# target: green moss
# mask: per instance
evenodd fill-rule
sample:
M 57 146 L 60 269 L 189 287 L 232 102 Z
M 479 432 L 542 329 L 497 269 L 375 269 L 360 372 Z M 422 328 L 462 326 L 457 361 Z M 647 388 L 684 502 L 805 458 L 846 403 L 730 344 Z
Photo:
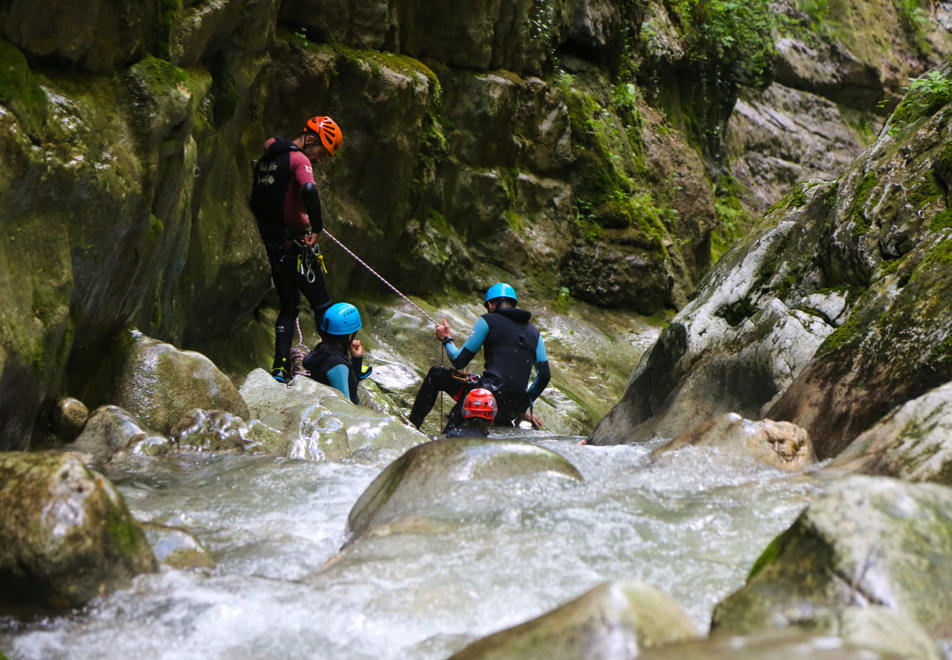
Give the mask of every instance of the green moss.
M 933 231 L 938 231 L 947 228 L 952 227 L 952 209 L 946 208 L 935 215 L 930 222 L 929 228 Z
M 183 9 L 183 0 L 160 0 L 157 4 L 157 23 L 160 28 L 160 36 L 155 46 L 155 53 L 162 57 L 168 57 L 171 51 L 172 36 L 175 32 L 175 28 Z
M 862 235 L 869 231 L 870 227 L 870 220 L 865 216 L 864 208 L 870 194 L 877 181 L 876 175 L 872 172 L 867 172 L 857 187 L 847 213 L 847 219 L 853 223 L 853 232 L 854 236 Z
M 788 536 L 793 533 L 789 530 L 776 537 L 771 541 L 755 562 L 750 571 L 747 578 L 748 583 L 766 568 L 774 562 L 786 545 Z
M 0 39 L 0 102 L 10 108 L 20 121 L 27 133 L 37 138 L 47 115 L 47 97 L 32 72 L 23 53 L 16 47 L 4 40 Z

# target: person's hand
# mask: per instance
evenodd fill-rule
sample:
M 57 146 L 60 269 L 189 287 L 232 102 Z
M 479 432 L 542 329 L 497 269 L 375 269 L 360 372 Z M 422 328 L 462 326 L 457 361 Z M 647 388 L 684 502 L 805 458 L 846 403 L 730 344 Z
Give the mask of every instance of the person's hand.
M 352 357 L 357 358 L 362 357 L 363 353 L 362 346 L 360 340 L 355 339 L 351 342 L 349 351 Z
M 305 244 L 310 247 L 314 245 L 316 241 L 316 234 L 313 233 L 309 231 L 305 233 L 303 239 Z
M 436 325 L 436 337 L 442 342 L 447 339 L 452 339 L 452 331 L 448 323 L 448 321 L 444 318 L 441 325 Z
M 543 422 L 539 417 L 532 415 L 529 411 L 525 411 L 523 418 L 528 421 L 532 424 L 534 428 L 539 428 L 543 427 Z

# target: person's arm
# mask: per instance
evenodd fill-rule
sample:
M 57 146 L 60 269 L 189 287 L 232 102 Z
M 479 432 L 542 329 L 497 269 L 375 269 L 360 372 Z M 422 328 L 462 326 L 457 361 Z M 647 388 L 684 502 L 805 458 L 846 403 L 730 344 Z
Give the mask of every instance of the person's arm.
M 474 325 L 468 338 L 462 348 L 458 348 L 453 344 L 451 334 L 442 339 L 448 355 L 454 367 L 458 369 L 463 369 L 478 351 L 487 337 L 490 328 L 484 318 L 480 317 Z
M 330 385 L 341 392 L 353 402 L 356 392 L 353 396 L 350 391 L 349 382 L 350 369 L 345 364 L 339 364 L 327 371 L 327 377 Z
M 297 183 L 308 218 L 310 225 L 303 228 L 303 232 L 311 231 L 318 233 L 323 232 L 323 219 L 319 193 L 313 177 L 313 171 L 309 160 L 301 151 L 292 151 L 290 155 L 290 165 L 291 175 Z
M 535 359 L 535 363 L 536 377 L 528 392 L 530 399 L 534 402 L 541 394 L 549 383 L 551 375 L 543 340 L 540 335 L 537 345 Z

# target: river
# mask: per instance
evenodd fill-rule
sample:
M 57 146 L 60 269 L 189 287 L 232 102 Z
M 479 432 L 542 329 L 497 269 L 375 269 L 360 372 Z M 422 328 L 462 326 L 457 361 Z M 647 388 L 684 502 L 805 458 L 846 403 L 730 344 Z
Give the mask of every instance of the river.
M 653 461 L 647 456 L 655 444 L 609 447 L 578 445 L 579 439 L 524 431 L 511 434 L 561 453 L 579 469 L 585 481 L 552 476 L 466 483 L 459 492 L 433 494 L 447 500 L 450 514 L 422 530 L 362 539 L 337 555 L 346 541 L 347 514 L 361 493 L 396 454 L 364 454 L 339 464 L 241 455 L 184 455 L 129 464 L 113 477 L 136 517 L 188 529 L 214 557 L 215 568 L 199 570 L 162 569 L 70 616 L 23 623 L 0 617 L 0 647 L 14 659 L 97 658 L 214 658 L 443 659 L 474 639 L 537 616 L 609 579 L 633 577 L 672 595 L 704 633 L 714 604 L 742 585 L 750 567 L 767 543 L 794 520 L 817 485 L 810 479 L 689 447 Z

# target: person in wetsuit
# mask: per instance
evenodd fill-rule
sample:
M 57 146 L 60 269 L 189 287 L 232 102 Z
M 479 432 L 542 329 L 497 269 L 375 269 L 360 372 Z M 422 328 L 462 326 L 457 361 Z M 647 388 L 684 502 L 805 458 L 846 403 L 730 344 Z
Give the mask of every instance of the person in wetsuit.
M 359 381 L 369 373 L 362 370 L 363 349 L 360 341 L 354 337 L 362 325 L 359 312 L 355 306 L 349 303 L 342 302 L 331 305 L 324 313 L 319 330 L 322 340 L 303 360 L 303 365 L 313 379 L 335 388 L 339 390 L 355 404 L 359 404 L 358 391 Z
M 494 421 L 495 426 L 511 426 L 524 418 L 532 422 L 534 426 L 541 426 L 540 420 L 532 415 L 530 410 L 533 403 L 541 394 L 550 380 L 550 372 L 543 340 L 538 330 L 531 322 L 531 313 L 517 307 L 516 291 L 507 283 L 496 283 L 487 292 L 483 303 L 488 312 L 478 319 L 462 348 L 457 348 L 453 342 L 452 331 L 446 319 L 436 329 L 436 336 L 444 345 L 454 368 L 435 366 L 430 369 L 418 392 L 409 417 L 410 423 L 419 428 L 434 404 L 439 391 L 446 392 L 459 402 L 450 413 L 449 426 L 459 426 L 461 415 L 461 399 L 471 389 L 482 386 L 494 394 L 498 408 Z M 484 371 L 479 377 L 460 374 L 481 347 L 483 349 Z M 534 366 L 536 377 L 530 388 L 527 384 Z
M 266 140 L 264 152 L 254 165 L 254 181 L 250 202 L 270 262 L 272 277 L 280 302 L 280 308 L 275 325 L 275 354 L 271 374 L 279 382 L 288 382 L 291 378 L 291 346 L 302 293 L 314 312 L 316 327 L 320 327 L 323 315 L 332 302 L 316 248 L 316 235 L 324 231 L 320 199 L 311 166 L 337 154 L 343 141 L 339 126 L 330 117 L 317 116 L 308 120 L 302 134 L 291 141 L 276 136 Z

